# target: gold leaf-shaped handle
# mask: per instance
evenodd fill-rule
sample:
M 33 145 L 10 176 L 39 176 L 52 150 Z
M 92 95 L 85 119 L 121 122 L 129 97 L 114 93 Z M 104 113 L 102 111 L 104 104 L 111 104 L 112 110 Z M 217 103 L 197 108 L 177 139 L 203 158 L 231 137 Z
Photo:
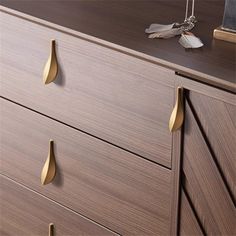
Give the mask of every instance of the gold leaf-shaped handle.
M 177 90 L 177 94 L 175 106 L 170 117 L 169 124 L 169 130 L 172 132 L 176 131 L 178 129 L 182 126 L 184 119 L 183 99 L 183 89 L 182 87 L 178 87 Z
M 49 151 L 48 156 L 41 173 L 41 181 L 42 185 L 45 185 L 51 183 L 54 178 L 56 174 L 56 163 L 54 153 L 53 144 L 53 140 L 50 140 L 49 143 Z
M 47 235 L 51 236 L 54 236 L 54 225 L 55 224 L 51 223 L 49 225 L 49 234 Z
M 58 65 L 56 53 L 56 43 L 54 39 L 53 41 L 52 39 L 51 44 L 50 54 L 46 64 L 44 68 L 43 77 L 43 81 L 45 85 L 50 83 L 54 81 L 56 78 L 58 71 Z

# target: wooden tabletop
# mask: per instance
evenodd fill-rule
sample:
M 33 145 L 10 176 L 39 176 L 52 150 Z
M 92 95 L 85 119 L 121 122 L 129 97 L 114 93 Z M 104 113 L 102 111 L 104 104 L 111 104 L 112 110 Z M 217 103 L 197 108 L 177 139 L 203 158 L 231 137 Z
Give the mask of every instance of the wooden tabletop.
M 205 47 L 198 49 L 184 49 L 178 42 L 178 37 L 170 39 L 149 39 L 143 31 L 152 23 L 161 23 L 165 24 L 183 21 L 185 10 L 185 0 L 179 0 L 178 1 L 168 0 L 163 1 L 157 0 L 111 0 L 67 0 L 61 1 L 49 0 L 45 1 L 27 0 L 2 0 L 0 4 L 10 8 L 30 15 L 65 27 L 70 29 L 94 36 L 98 38 L 133 50 L 148 56 L 158 63 L 171 68 L 177 72 L 188 77 L 208 83 L 226 90 L 235 92 L 236 72 L 236 44 L 213 39 L 213 29 L 221 25 L 224 8 L 224 0 L 196 0 L 196 7 L 195 14 L 198 20 L 196 26 L 192 32 L 203 41 Z

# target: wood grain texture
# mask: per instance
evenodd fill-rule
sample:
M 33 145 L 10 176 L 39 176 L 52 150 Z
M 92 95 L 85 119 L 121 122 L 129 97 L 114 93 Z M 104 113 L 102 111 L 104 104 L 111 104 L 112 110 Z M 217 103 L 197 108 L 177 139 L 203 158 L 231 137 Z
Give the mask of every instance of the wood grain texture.
M 105 226 L 123 235 L 167 235 L 170 233 L 171 215 L 171 198 L 172 188 L 171 171 L 165 168 L 138 157 L 106 143 L 79 132 L 71 128 L 7 101 L 1 98 L 1 172 L 10 177 L 72 209 Z M 40 173 L 47 156 L 49 139 L 53 139 L 55 146 L 55 154 L 57 165 L 57 175 L 53 183 L 45 186 L 41 186 L 40 181 Z
M 181 196 L 180 215 L 179 234 L 181 236 L 203 236 L 203 234 L 194 214 L 193 210 L 182 188 L 181 191 Z
M 203 228 L 207 235 L 235 235 L 236 232 L 235 221 L 236 212 L 235 207 L 224 182 L 220 174 L 215 162 L 200 130 L 189 105 L 186 102 L 185 127 L 184 146 L 183 167 L 183 171 L 186 178 L 183 185 L 191 200 L 194 208 L 203 227 Z M 211 118 L 207 121 L 210 122 Z
M 55 23 L 53 27 L 63 26 L 65 31 L 75 33 L 80 32 L 97 37 L 103 40 L 97 40 L 104 44 L 113 43 L 112 47 L 127 52 L 149 59 L 164 66 L 170 67 L 178 72 L 219 87 L 231 90 L 235 89 L 235 72 L 236 62 L 235 57 L 236 49 L 235 44 L 213 39 L 213 30 L 217 27 L 222 24 L 224 5 L 224 1 L 220 0 L 198 1 L 195 12 L 198 22 L 193 30 L 194 34 L 201 38 L 204 44 L 203 48 L 195 50 L 184 50 L 178 43 L 177 38 L 166 40 L 149 40 L 143 30 L 153 23 L 161 23 L 182 22 L 184 14 L 185 0 L 172 1 L 132 0 L 121 1 L 117 0 L 110 1 L 106 0 L 100 1 L 58 1 L 52 0 L 47 2 L 34 0 L 30 1 L 14 1 L 2 0 L 0 4 L 29 14 L 26 18 L 39 22 L 43 22 L 41 19 L 45 20 L 45 25 L 52 25 L 51 22 Z M 211 8 L 211 15 L 207 10 Z M 22 15 L 20 12 L 15 14 Z
M 171 175 L 173 186 L 172 199 L 171 218 L 172 216 L 171 233 L 170 235 L 178 235 L 179 217 L 179 213 L 180 195 L 181 177 L 180 179 L 181 172 L 181 168 L 183 141 L 182 142 L 183 136 L 183 130 L 182 128 L 173 132 L 172 141 L 172 170 Z M 176 80 L 175 86 L 175 90 L 176 92 L 178 88 L 178 80 Z M 175 100 L 177 99 L 177 94 L 175 91 Z
M 236 140 L 236 124 L 235 126 L 236 118 L 236 95 L 235 98 L 235 105 L 228 104 L 225 102 L 211 98 L 211 97 L 202 95 L 195 92 L 190 92 L 189 99 L 192 105 L 200 124 L 206 138 L 213 154 L 226 181 L 233 196 L 235 203 L 236 201 Z
M 236 91 L 235 89 L 235 93 L 231 93 L 206 84 L 197 82 L 198 81 L 191 80 L 185 77 L 178 75 L 175 76 L 176 85 L 184 88 L 185 90 L 199 93 L 200 94 L 208 96 L 214 99 L 219 100 L 228 104 L 231 105 L 235 106 L 236 100 Z
M 0 201 L 1 212 L 0 231 L 1 236 L 27 236 L 31 235 L 36 236 L 44 236 L 48 235 L 49 224 L 54 223 L 54 235 L 59 236 L 67 235 L 74 236 L 83 235 L 92 236 L 96 235 L 105 236 L 117 235 L 93 222 L 50 200 L 12 181 L 11 180 L 0 175 L 0 184 L 1 188 Z
M 161 67 L 81 39 L 11 16 L 1 12 L 1 29 L 2 33 L 1 42 L 2 48 L 0 64 L 1 68 L 1 95 L 12 100 L 41 112 L 117 145 L 123 148 L 171 168 L 171 135 L 168 129 L 168 121 L 172 108 L 173 100 L 174 72 Z M 59 75 L 55 83 L 45 86 L 42 81 L 43 68 L 49 53 L 50 42 L 52 38 L 56 39 L 58 60 L 60 69 Z
M 173 187 L 172 190 L 172 198 L 171 219 L 171 234 L 169 235 L 177 235 L 178 231 L 179 211 L 179 201 L 180 196 L 179 191 L 181 184 L 180 180 L 181 166 L 181 161 L 182 143 L 182 134 L 181 130 L 178 130 L 173 133 L 172 159 L 172 168 L 171 175 Z

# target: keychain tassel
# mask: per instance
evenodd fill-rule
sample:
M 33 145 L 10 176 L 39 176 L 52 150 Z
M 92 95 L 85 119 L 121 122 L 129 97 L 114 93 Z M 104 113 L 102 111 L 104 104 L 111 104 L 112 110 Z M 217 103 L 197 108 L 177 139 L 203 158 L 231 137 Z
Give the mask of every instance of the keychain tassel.
M 191 14 L 188 18 L 189 6 L 189 0 L 186 0 L 186 5 L 184 22 L 182 23 L 174 23 L 165 25 L 161 24 L 151 24 L 145 31 L 145 32 L 150 35 L 148 37 L 152 39 L 157 38 L 162 38 L 166 39 L 177 36 L 177 35 L 181 35 L 181 39 L 180 37 L 179 42 L 184 48 L 199 48 L 203 46 L 203 45 L 202 41 L 191 33 L 188 32 L 193 29 L 197 21 L 195 15 L 194 17 L 195 4 L 195 0 L 192 0 L 192 5 Z

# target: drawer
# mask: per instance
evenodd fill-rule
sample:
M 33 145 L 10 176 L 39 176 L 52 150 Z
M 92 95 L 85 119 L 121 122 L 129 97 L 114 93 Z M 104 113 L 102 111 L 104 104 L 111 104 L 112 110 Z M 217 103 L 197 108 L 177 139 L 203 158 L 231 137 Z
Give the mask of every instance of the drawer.
M 118 51 L 90 41 L 80 37 L 70 35 L 8 14 L 1 12 L 1 19 L 1 68 L 1 95 L 56 119 L 108 141 L 127 150 L 170 168 L 171 164 L 171 135 L 168 129 L 168 122 L 174 98 L 174 72 L 157 65 Z M 43 82 L 43 69 L 49 55 L 51 38 L 56 40 L 56 50 L 59 66 L 59 73 L 56 81 L 45 86 Z
M 95 221 L 123 235 L 169 235 L 171 220 L 171 193 L 172 189 L 171 170 L 158 165 L 83 133 L 8 101 L 1 99 L 2 116 L 1 121 L 1 172 L 33 189 Z M 52 183 L 42 186 L 40 182 L 41 171 L 47 157 L 49 138 L 54 140 L 55 157 L 57 165 L 57 174 Z
M 85 235 L 95 236 L 93 235 L 108 236 L 117 235 L 93 222 L 50 200 L 22 186 L 11 180 L 0 175 L 0 181 L 1 191 L 0 200 L 1 211 L 0 234 L 2 236 L 10 236 L 23 235 L 27 236 L 31 235 L 36 236 L 44 236 L 49 235 L 49 224 L 53 223 L 53 233 L 49 236 L 57 236 L 68 235 L 72 236 Z

